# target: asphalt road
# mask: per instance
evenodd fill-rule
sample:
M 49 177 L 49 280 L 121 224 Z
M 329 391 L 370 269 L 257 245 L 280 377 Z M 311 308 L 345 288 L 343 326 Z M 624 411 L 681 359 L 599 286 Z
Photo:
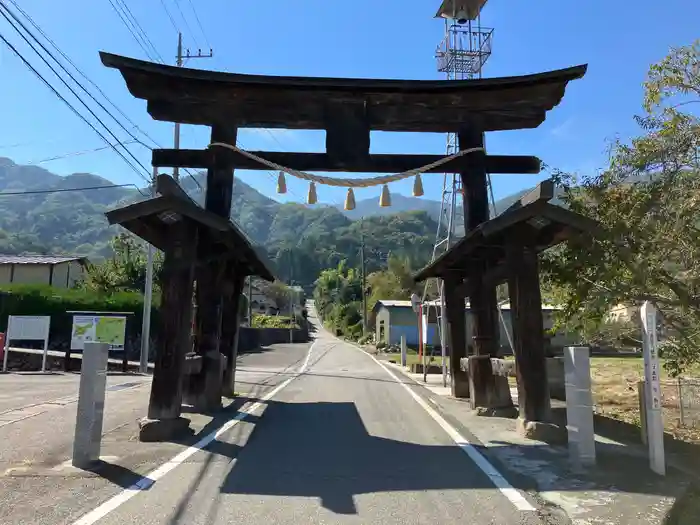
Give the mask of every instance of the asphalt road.
M 264 378 L 265 360 L 274 358 L 261 353 L 249 358 L 239 369 L 238 381 L 249 383 L 249 392 L 261 400 L 259 408 L 232 424 L 202 450 L 180 456 L 149 475 L 156 483 L 144 482 L 142 490 L 123 491 L 74 524 L 121 525 L 126 522 L 147 525 L 349 523 L 380 524 L 540 524 L 536 511 L 517 509 L 512 492 L 498 490 L 482 468 L 455 443 L 453 435 L 431 415 L 428 403 L 417 401 L 405 386 L 367 355 L 319 330 L 309 353 L 304 359 L 291 359 L 289 368 L 303 370 L 299 375 L 282 370 Z
M 48 373 L 34 372 L 27 373 L 16 373 L 0 374 L 0 413 L 21 409 L 43 403 L 53 403 L 57 401 L 67 401 L 71 399 L 77 399 L 80 377 L 80 373 Z M 150 381 L 147 377 L 133 375 L 115 374 L 110 373 L 107 378 L 107 387 L 113 389 L 135 386 L 140 383 Z

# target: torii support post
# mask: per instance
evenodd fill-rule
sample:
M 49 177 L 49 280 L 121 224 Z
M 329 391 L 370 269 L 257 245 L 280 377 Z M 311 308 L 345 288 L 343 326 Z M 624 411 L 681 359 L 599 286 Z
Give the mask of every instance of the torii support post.
M 165 253 L 162 269 L 162 286 L 159 346 L 156 357 L 147 417 L 140 421 L 140 441 L 160 441 L 168 439 L 189 427 L 189 420 L 181 417 L 182 390 L 185 356 L 189 348 L 194 269 L 196 263 L 197 227 L 186 219 L 180 219 L 180 224 L 173 228 Z
M 478 259 L 471 264 L 467 278 L 470 283 L 470 308 L 473 314 L 473 330 L 474 356 L 469 358 L 470 404 L 473 409 L 484 409 L 488 410 L 513 407 L 507 381 L 493 376 L 490 358 L 498 356 L 499 338 L 496 288 L 484 281 L 483 276 L 488 269 L 482 260 Z M 485 152 L 479 151 L 469 154 L 470 161 L 469 168 L 460 174 L 464 193 L 463 201 L 466 233 L 489 220 L 489 206 Z M 484 146 L 484 133 L 477 128 L 471 127 L 458 132 L 459 150 Z
M 223 303 L 223 292 L 226 265 L 226 261 L 216 261 L 209 264 L 200 266 L 197 272 L 197 313 L 198 339 L 196 351 L 203 359 L 201 373 L 196 377 L 192 387 L 195 400 L 194 406 L 199 410 L 212 411 L 221 407 L 221 400 L 223 375 L 220 343 Z M 216 148 L 213 167 L 207 169 L 207 182 L 205 202 L 205 209 L 227 219 L 230 217 L 234 173 L 230 151 L 224 148 Z M 212 127 L 211 142 L 219 142 L 237 144 L 237 128 L 217 124 Z
M 220 348 L 221 352 L 226 358 L 226 367 L 223 378 L 223 387 L 222 391 L 224 395 L 233 395 L 235 391 L 235 376 L 237 353 L 238 347 L 237 342 L 240 329 L 240 301 L 244 283 L 245 276 L 233 267 L 232 274 L 228 276 L 224 287 L 224 294 L 222 304 L 222 312 L 223 320 L 221 334 Z
M 521 235 L 517 235 L 507 247 L 507 262 L 510 273 L 508 284 L 510 297 L 514 348 L 517 375 L 519 411 L 518 431 L 528 437 L 548 441 L 561 437 L 557 427 L 550 424 L 551 406 L 547 373 L 541 297 L 537 251 L 527 241 L 529 232 L 525 231 Z
M 461 368 L 461 359 L 467 357 L 467 344 L 465 298 L 461 279 L 445 277 L 444 284 L 446 307 L 449 326 L 449 336 L 451 387 L 452 396 L 458 398 L 469 398 L 469 377 Z

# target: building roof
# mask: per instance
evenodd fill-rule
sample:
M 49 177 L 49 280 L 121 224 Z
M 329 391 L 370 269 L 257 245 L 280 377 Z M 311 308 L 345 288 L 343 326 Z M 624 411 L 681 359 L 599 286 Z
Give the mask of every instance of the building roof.
M 88 262 L 86 257 L 72 256 L 56 256 L 34 255 L 4 255 L 0 254 L 0 264 L 47 264 L 51 265 L 75 261 L 82 263 Z
M 377 303 L 389 308 L 392 307 L 405 307 L 412 308 L 412 304 L 410 300 L 378 300 Z

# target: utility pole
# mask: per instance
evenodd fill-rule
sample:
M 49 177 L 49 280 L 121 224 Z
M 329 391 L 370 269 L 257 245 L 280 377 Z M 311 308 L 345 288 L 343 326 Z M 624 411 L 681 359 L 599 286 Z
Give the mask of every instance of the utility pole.
M 189 49 L 186 50 L 186 55 L 183 55 L 182 38 L 182 33 L 178 32 L 178 40 L 176 62 L 176 67 L 183 67 L 185 60 L 193 58 L 209 58 L 213 57 L 213 51 L 211 48 L 208 54 L 203 54 L 200 48 L 196 55 L 191 55 Z M 176 121 L 174 129 L 174 149 L 180 149 L 180 123 Z M 179 168 L 175 167 L 173 170 L 173 177 L 177 182 L 179 179 Z
M 249 326 L 252 327 L 252 276 L 248 276 L 248 306 L 247 310 L 248 316 L 247 314 Z
M 360 234 L 361 238 L 360 252 L 361 262 L 362 298 L 363 318 L 363 336 L 367 334 L 368 329 L 367 316 L 366 280 L 365 257 L 364 226 L 364 217 L 361 220 L 361 230 Z
M 293 254 L 291 249 L 289 253 L 290 262 L 289 285 L 289 304 L 290 322 L 289 327 L 290 343 L 293 343 L 293 337 L 294 305 L 294 292 L 292 288 L 293 284 L 293 278 L 292 280 L 293 272 Z
M 140 364 L 139 369 L 142 374 L 147 373 L 150 344 L 151 307 L 152 303 L 153 268 L 154 249 L 150 242 L 147 246 L 146 276 L 144 294 L 140 358 Z M 150 193 L 151 197 L 155 197 L 155 188 L 157 173 L 157 169 L 154 166 L 150 188 Z

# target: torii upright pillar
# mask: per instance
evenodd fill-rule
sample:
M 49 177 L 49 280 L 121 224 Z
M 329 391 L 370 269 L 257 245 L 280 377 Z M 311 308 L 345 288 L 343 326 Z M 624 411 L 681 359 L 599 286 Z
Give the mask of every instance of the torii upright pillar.
M 483 277 L 487 270 L 484 261 L 478 259 L 471 262 L 467 278 L 470 285 L 470 309 L 473 314 L 473 339 L 474 355 L 469 357 L 469 392 L 470 404 L 473 409 L 489 409 L 512 408 L 512 401 L 506 379 L 494 377 L 490 359 L 498 356 L 499 344 L 498 307 L 495 287 L 484 282 Z M 490 219 L 486 165 L 486 152 L 481 150 L 469 154 L 469 168 L 460 174 L 464 193 L 463 201 L 465 222 L 465 233 L 473 230 Z M 484 148 L 484 134 L 478 127 L 468 127 L 458 133 L 459 149 Z

